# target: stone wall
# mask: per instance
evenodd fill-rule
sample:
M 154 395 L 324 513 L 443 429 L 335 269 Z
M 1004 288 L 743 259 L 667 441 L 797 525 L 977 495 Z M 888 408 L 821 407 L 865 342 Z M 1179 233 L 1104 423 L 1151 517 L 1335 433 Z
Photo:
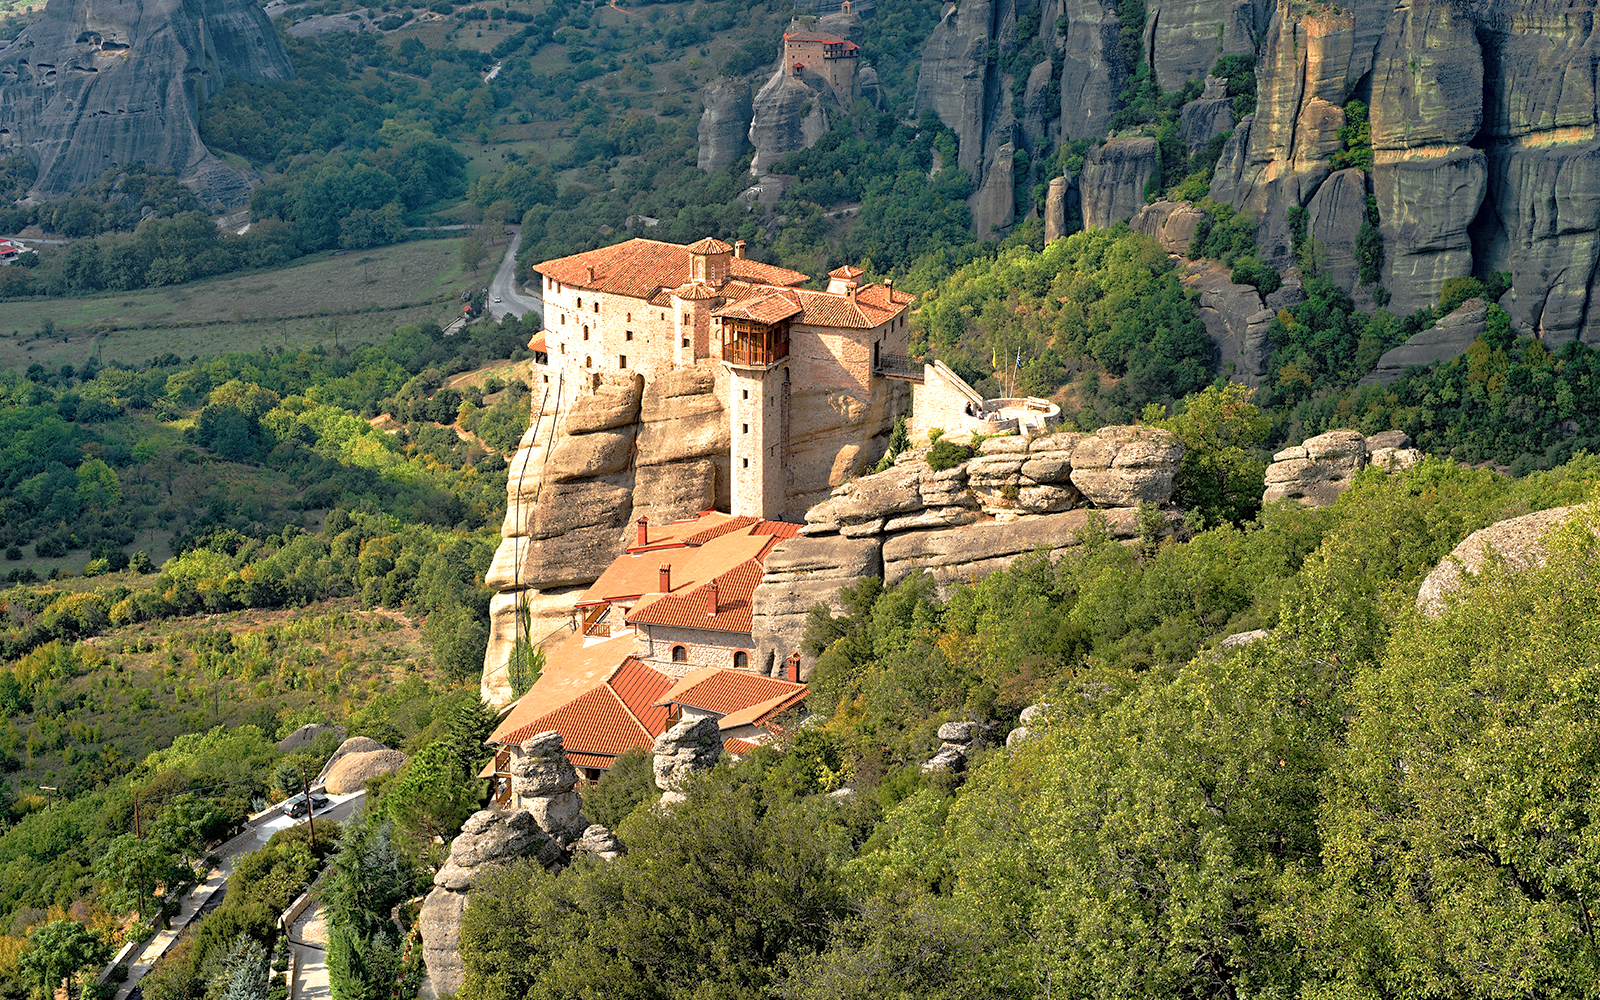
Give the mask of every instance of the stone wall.
M 1007 437 L 985 440 L 976 456 L 953 468 L 935 472 L 927 463 L 925 449 L 904 452 L 890 469 L 843 485 L 808 513 L 801 537 L 780 543 L 768 557 L 762 582 L 753 596 L 753 639 L 757 647 L 752 667 L 776 676 L 800 643 L 809 609 L 819 602 L 841 613 L 840 589 L 862 576 L 881 574 L 891 584 L 914 572 L 928 572 L 941 589 L 1005 567 L 1019 556 L 1042 549 L 1058 555 L 1091 532 L 1102 531 L 1122 541 L 1140 537 L 1139 503 L 1164 505 L 1163 532 L 1175 526 L 1181 515 L 1168 507 L 1183 447 L 1170 432 L 1148 427 L 1108 427 L 1093 435 L 1059 433 L 1033 438 Z M 801 677 L 809 675 L 811 659 L 802 657 Z
M 642 657 L 658 669 L 676 678 L 680 678 L 692 670 L 704 667 L 734 668 L 734 654 L 741 651 L 749 655 L 751 667 L 755 664 L 754 651 L 746 643 L 743 634 L 714 632 L 706 630 L 662 625 L 645 625 L 640 627 L 650 636 L 646 655 Z M 678 645 L 686 647 L 687 662 L 673 662 L 671 658 L 672 647 Z

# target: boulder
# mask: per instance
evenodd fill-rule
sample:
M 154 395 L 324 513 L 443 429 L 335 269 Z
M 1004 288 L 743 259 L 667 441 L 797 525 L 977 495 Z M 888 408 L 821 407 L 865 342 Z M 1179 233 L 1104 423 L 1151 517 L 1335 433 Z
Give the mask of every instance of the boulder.
M 753 104 L 750 86 L 747 81 L 726 77 L 716 77 L 705 86 L 702 95 L 704 109 L 699 124 L 698 137 L 699 143 L 698 168 L 713 173 L 726 169 L 739 159 L 748 147 L 748 133 L 753 117 Z
M 1198 314 L 1215 344 L 1217 369 L 1231 380 L 1247 385 L 1258 385 L 1265 374 L 1270 348 L 1266 335 L 1275 316 L 1265 309 L 1256 287 L 1231 282 L 1231 269 L 1217 261 L 1203 260 L 1192 262 L 1185 266 L 1182 281 L 1184 288 L 1199 292 Z
M 626 852 L 625 847 L 612 831 L 600 824 L 592 824 L 585 829 L 582 835 L 572 846 L 573 853 L 583 852 L 604 860 L 614 860 Z
M 1008 734 L 1005 743 L 1008 748 L 1030 739 L 1033 735 L 1032 731 L 1027 727 L 1023 726 L 1012 729 Z
M 1047 720 L 1053 708 L 1049 703 L 1037 703 L 1023 709 L 1019 716 L 1019 721 L 1025 726 L 1043 725 Z
M 1145 193 L 1151 181 L 1160 175 L 1160 158 L 1157 140 L 1148 136 L 1111 140 L 1091 150 L 1085 160 L 1079 185 L 1085 226 L 1107 228 L 1136 214 L 1145 206 Z
M 950 722 L 941 725 L 937 733 L 937 738 L 946 743 L 969 744 L 981 736 L 983 729 L 982 723 L 971 720 Z
M 965 770 L 968 762 L 967 756 L 962 747 L 945 743 L 921 768 L 922 773 L 943 772 L 957 774 Z
M 1131 228 L 1158 241 L 1168 253 L 1180 255 L 1186 254 L 1200 224 L 1208 218 L 1205 212 L 1186 202 L 1174 202 L 1162 200 L 1143 207 L 1130 221 Z
M 377 741 L 365 736 L 355 736 L 345 740 L 324 765 L 318 776 L 316 783 L 320 784 L 324 781 L 334 766 L 346 757 L 355 754 L 368 753 L 388 749 Z
M 1368 464 L 1369 458 L 1365 439 L 1354 430 L 1336 430 L 1308 439 L 1299 446 L 1284 449 L 1274 455 L 1274 460 L 1265 473 L 1266 489 L 1263 498 L 1264 504 L 1292 498 L 1305 506 L 1317 507 L 1330 505 L 1350 486 L 1357 472 Z
M 1219 647 L 1225 650 L 1251 644 L 1268 638 L 1271 633 L 1266 629 L 1257 629 L 1233 634 L 1226 637 L 1219 643 Z
M 347 733 L 345 727 L 339 725 L 319 724 L 307 724 L 294 731 L 277 744 L 277 749 L 284 753 L 291 753 L 311 747 L 319 737 L 330 733 L 342 741 Z
M 1436 617 L 1448 610 L 1450 595 L 1464 587 L 1467 576 L 1476 575 L 1490 559 L 1502 561 L 1510 570 L 1521 570 L 1543 565 L 1548 555 L 1543 537 L 1553 528 L 1570 520 L 1583 509 L 1580 505 L 1539 511 L 1500 521 L 1472 533 L 1429 573 L 1421 585 L 1416 601 L 1417 610 L 1430 617 Z
M 541 830 L 566 842 L 588 825 L 580 817 L 581 801 L 577 790 L 578 774 L 566 755 L 561 734 L 553 731 L 538 734 L 521 744 L 520 753 L 512 755 L 510 766 L 512 790 L 517 802 L 527 810 Z
M 807 523 L 846 526 L 877 521 L 880 525 L 884 517 L 922 510 L 926 506 L 918 488 L 925 465 L 919 463 L 893 466 L 883 472 L 852 481 L 834 490 L 830 499 L 810 509 L 806 515 Z
M 329 794 L 338 795 L 353 793 L 362 789 L 368 780 L 397 771 L 405 764 L 408 758 L 405 754 L 394 750 L 381 749 L 369 752 L 346 754 L 328 769 L 322 783 Z
M 1380 358 L 1375 370 L 1362 379 L 1362 384 L 1386 384 L 1397 380 L 1411 367 L 1430 364 L 1460 356 L 1485 332 L 1488 306 L 1482 299 L 1474 298 L 1463 303 L 1428 329 L 1419 332 L 1400 345 L 1384 353 Z
M 1100 507 L 1132 507 L 1142 502 L 1164 503 L 1170 500 L 1175 476 L 1183 454 L 1183 444 L 1169 431 L 1143 426 L 1104 427 L 1095 435 L 1085 438 L 1073 452 L 1071 481 L 1089 501 Z
M 712 768 L 724 749 L 716 718 L 709 717 L 683 719 L 656 739 L 653 748 L 653 773 L 656 786 L 663 793 L 661 801 L 665 806 L 684 800 L 680 788 L 689 775 Z

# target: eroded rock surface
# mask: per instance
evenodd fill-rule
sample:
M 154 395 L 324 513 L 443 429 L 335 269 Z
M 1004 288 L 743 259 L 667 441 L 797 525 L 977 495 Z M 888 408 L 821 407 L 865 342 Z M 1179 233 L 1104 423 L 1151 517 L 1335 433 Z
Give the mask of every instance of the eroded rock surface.
M 1416 602 L 1417 609 L 1429 617 L 1435 617 L 1447 610 L 1451 595 L 1464 585 L 1468 576 L 1475 575 L 1492 559 L 1501 561 L 1513 571 L 1544 565 L 1548 552 L 1543 539 L 1549 531 L 1571 519 L 1582 510 L 1580 505 L 1539 511 L 1504 520 L 1474 532 L 1461 542 L 1422 582 Z
M 1486 330 L 1487 306 L 1482 299 L 1470 299 L 1428 329 L 1419 332 L 1400 345 L 1384 353 L 1374 371 L 1362 379 L 1363 384 L 1392 382 L 1398 379 L 1410 368 L 1452 358 L 1464 353 Z
M 711 717 L 683 719 L 656 739 L 653 748 L 653 773 L 656 786 L 662 792 L 661 803 L 668 806 L 683 801 L 682 783 L 692 774 L 709 769 L 715 765 L 723 750 L 722 740 L 716 719 Z
M 698 166 L 702 171 L 713 172 L 724 170 L 738 160 L 749 146 L 748 135 L 753 116 L 753 101 L 749 83 L 718 76 L 707 84 L 703 93 L 704 109 L 700 120 L 698 135 L 699 143 Z
M 294 73 L 276 32 L 257 4 L 233 0 L 204 3 L 188 0 L 56 0 L 0 54 L 0 152 L 23 154 L 40 169 L 31 194 L 36 199 L 58 198 L 98 180 L 107 169 L 141 162 L 173 171 L 207 203 L 231 207 L 247 203 L 251 178 L 229 167 L 205 147 L 199 135 L 199 118 L 208 96 L 222 90 L 233 77 L 250 84 L 290 79 Z
M 1330 505 L 1351 486 L 1357 473 L 1371 463 L 1391 473 L 1409 468 L 1421 459 L 1421 453 L 1412 447 L 1409 437 L 1398 431 L 1385 432 L 1365 438 L 1355 430 L 1334 430 L 1311 438 L 1276 453 L 1265 474 L 1266 488 L 1262 502 L 1270 503 L 1285 499 L 1295 500 L 1306 506 L 1318 507 Z

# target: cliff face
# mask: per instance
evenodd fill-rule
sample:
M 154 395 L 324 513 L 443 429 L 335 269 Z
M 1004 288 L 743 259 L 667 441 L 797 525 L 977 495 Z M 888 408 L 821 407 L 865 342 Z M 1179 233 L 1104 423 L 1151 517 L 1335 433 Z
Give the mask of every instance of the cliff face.
M 699 125 L 698 137 L 699 143 L 698 168 L 708 172 L 716 172 L 730 167 L 748 147 L 747 136 L 753 113 L 752 95 L 749 84 L 743 81 L 720 77 L 707 84 L 703 95 L 704 109 Z
M 294 74 L 276 33 L 258 5 L 240 0 L 51 0 L 44 19 L 28 28 L 0 54 L 0 149 L 25 155 L 40 167 L 32 197 L 56 198 L 97 180 L 106 169 L 142 161 L 173 170 L 206 201 L 237 205 L 249 197 L 245 180 L 206 149 L 198 134 L 199 107 L 234 76 L 251 83 L 287 79 Z
M 1514 2 L 1510 0 L 1359 0 L 1307 10 L 1283 0 L 1150 0 L 1142 42 L 1159 86 L 1169 93 L 1205 76 L 1223 54 L 1255 54 L 1258 110 L 1235 125 L 1213 176 L 1211 196 L 1256 215 L 1263 259 L 1281 270 L 1294 265 L 1286 214 L 1292 206 L 1309 209 L 1311 233 L 1337 281 L 1354 290 L 1359 270 L 1355 252 L 1369 194 L 1375 200 L 1384 250 L 1381 280 L 1399 313 L 1432 304 L 1447 277 L 1504 270 L 1514 277 L 1503 303 L 1521 331 L 1539 333 L 1552 346 L 1577 338 L 1600 343 L 1600 311 L 1595 305 L 1600 257 L 1600 149 L 1595 74 L 1600 52 L 1595 26 L 1597 0 Z M 975 228 L 981 236 L 1010 224 L 995 191 L 1003 147 L 1106 137 L 1130 68 L 1121 63 L 1116 5 L 1106 0 L 980 0 L 949 10 L 926 45 L 917 105 L 935 110 L 961 137 L 960 164 L 975 177 Z M 1089 224 L 1108 225 L 1132 215 L 1145 203 L 1143 184 L 1160 165 L 1135 131 L 1090 156 L 1075 187 Z M 1211 80 L 1206 95 L 1183 109 L 1181 134 L 1193 153 L 1232 124 L 1231 105 Z M 1352 98 L 1369 105 L 1373 167 L 1335 171 L 1332 162 Z M 1021 89 L 999 66 L 1034 41 L 1052 62 L 1036 64 Z M 1018 19 L 1038 11 L 1038 39 L 1017 36 Z M 1041 112 L 1039 94 L 1059 88 L 1060 108 Z M 1023 123 L 1011 118 L 1015 93 L 1022 93 Z

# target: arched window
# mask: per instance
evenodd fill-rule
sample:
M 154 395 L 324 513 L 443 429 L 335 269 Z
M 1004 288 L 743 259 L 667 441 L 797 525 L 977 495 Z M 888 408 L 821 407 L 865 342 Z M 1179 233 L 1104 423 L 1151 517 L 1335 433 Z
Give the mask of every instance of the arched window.
M 585 361 L 585 368 L 593 368 L 592 356 L 586 356 Z
M 748 668 L 748 654 L 744 651 L 735 651 L 733 659 L 733 664 L 735 668 L 744 669 Z
M 685 646 L 681 645 L 674 645 L 671 650 L 671 658 L 672 662 L 677 663 L 687 662 L 687 651 Z

